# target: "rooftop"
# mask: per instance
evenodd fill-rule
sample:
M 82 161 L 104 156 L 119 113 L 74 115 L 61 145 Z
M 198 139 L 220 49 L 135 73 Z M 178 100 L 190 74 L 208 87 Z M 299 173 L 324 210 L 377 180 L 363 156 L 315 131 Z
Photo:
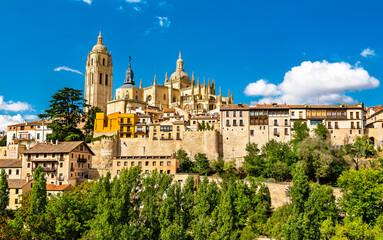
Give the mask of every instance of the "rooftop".
M 60 185 L 48 184 L 46 186 L 46 190 L 49 191 L 62 191 L 69 190 L 71 187 L 71 185 L 67 184 Z
M 22 160 L 20 159 L 0 159 L 0 168 L 21 168 L 22 166 Z
M 7 179 L 8 183 L 8 188 L 15 188 L 19 189 L 26 185 L 29 182 L 25 182 L 27 181 L 23 179 Z
M 82 144 L 87 148 L 92 155 L 94 155 L 94 154 L 88 146 L 84 142 L 80 141 L 73 141 L 71 142 L 61 142 L 57 144 L 43 143 L 39 143 L 34 146 L 28 150 L 25 151 L 24 154 L 44 153 L 68 153 L 72 151 L 77 147 Z

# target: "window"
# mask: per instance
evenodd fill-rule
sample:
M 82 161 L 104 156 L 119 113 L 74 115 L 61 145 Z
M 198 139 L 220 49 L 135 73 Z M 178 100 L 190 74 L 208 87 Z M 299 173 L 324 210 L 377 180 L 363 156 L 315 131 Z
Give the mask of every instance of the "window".
M 124 165 L 125 166 L 127 166 L 127 162 L 125 160 Z
M 163 166 L 163 161 L 160 161 L 160 166 Z
M 356 112 L 356 119 L 359 119 L 359 112 Z
M 177 126 L 177 131 L 180 131 L 180 126 Z
M 163 170 L 160 170 L 160 173 L 163 173 Z
M 226 122 L 226 126 L 230 126 L 230 122 L 227 118 Z
M 149 162 L 147 160 L 145 163 L 145 166 L 148 166 L 149 164 Z
M 338 123 L 339 122 L 335 122 L 335 128 L 338 129 L 339 128 Z
M 19 169 L 16 169 L 16 175 L 19 175 Z
M 40 133 L 37 133 L 37 139 L 40 139 Z
M 243 117 L 242 111 L 239 111 L 239 117 Z
M 154 126 L 153 129 L 153 131 L 156 131 L 156 126 Z
M 253 136 L 254 136 L 254 130 L 250 130 L 250 135 Z
M 28 163 L 27 166 L 27 168 L 30 168 L 30 163 Z
M 165 131 L 166 132 L 173 131 L 173 126 L 169 125 L 163 125 L 165 126 L 160 126 L 160 131 Z
M 60 163 L 60 168 L 64 167 L 63 166 L 63 163 Z
M 288 128 L 285 128 L 285 135 L 289 135 Z
M 237 123 L 235 119 L 233 121 L 233 126 L 237 126 Z
M 291 116 L 295 116 L 295 112 L 293 110 L 291 113 Z
M 120 162 L 118 160 L 117 165 L 118 166 L 120 166 Z
M 166 94 L 164 94 L 163 97 L 164 100 L 166 100 Z
M 171 137 L 171 133 L 168 134 L 168 139 L 171 139 L 172 135 Z
M 47 154 L 45 152 L 44 157 L 45 158 L 47 158 Z
M 157 134 L 155 132 L 153 135 L 153 138 L 157 139 L 155 138 L 157 138 Z
M 15 193 L 18 194 L 19 194 L 19 189 L 15 189 Z
M 242 126 L 244 125 L 243 122 L 242 118 L 240 121 L 239 119 L 239 125 Z
M 167 166 L 170 166 L 171 164 L 171 162 L 169 161 L 167 161 Z
M 102 73 L 100 73 L 99 83 L 102 84 Z
M 120 170 L 117 170 L 117 174 L 120 174 Z
M 170 174 L 170 170 L 167 170 L 167 174 Z
M 53 152 L 52 157 L 53 158 L 55 158 L 55 154 Z
M 350 130 L 350 136 L 352 134 L 352 130 Z
M 350 112 L 350 118 L 353 119 L 353 112 Z
M 105 65 L 105 59 L 103 59 L 103 64 L 101 65 Z
M 288 124 L 288 119 L 285 119 L 285 126 L 289 125 Z
M 9 170 L 9 175 L 13 174 L 12 173 L 12 170 L 10 168 Z
M 15 204 L 18 204 L 18 198 L 15 199 Z
M 154 166 L 156 166 L 156 162 L 154 160 L 152 164 Z
M 328 122 L 328 129 L 329 129 L 333 128 L 331 126 L 331 122 Z
M 229 111 L 226 111 L 226 117 L 229 117 Z
M 236 117 L 236 111 L 233 111 L 233 117 Z
M 148 174 L 150 172 L 147 170 L 145 170 L 145 173 Z
M 278 120 L 276 119 L 274 119 L 274 126 L 278 126 Z

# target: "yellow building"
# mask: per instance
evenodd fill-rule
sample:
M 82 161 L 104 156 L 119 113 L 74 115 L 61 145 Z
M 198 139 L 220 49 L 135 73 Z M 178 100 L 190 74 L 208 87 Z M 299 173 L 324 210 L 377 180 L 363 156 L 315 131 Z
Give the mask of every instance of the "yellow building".
M 135 114 L 126 114 L 128 113 L 122 114 L 118 112 L 112 114 L 106 115 L 103 113 L 97 113 L 95 122 L 94 129 L 95 135 L 109 135 L 114 133 L 118 134 L 119 138 L 133 138 L 136 136 L 134 135 L 135 129 L 135 124 L 139 122 L 139 117 Z

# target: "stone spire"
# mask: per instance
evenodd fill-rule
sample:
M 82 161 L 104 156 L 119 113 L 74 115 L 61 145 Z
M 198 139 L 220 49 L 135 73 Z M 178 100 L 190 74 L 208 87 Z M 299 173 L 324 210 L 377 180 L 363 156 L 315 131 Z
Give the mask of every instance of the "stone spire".
M 126 72 L 126 76 L 124 82 L 124 86 L 127 87 L 133 87 L 135 86 L 134 75 L 133 70 L 131 68 L 131 56 L 129 56 L 129 66 Z
M 234 103 L 233 98 L 233 93 L 231 93 L 231 96 L 230 99 L 232 105 Z
M 228 91 L 228 96 L 230 99 L 230 88 Z
M 192 86 L 194 89 L 195 84 L 195 80 L 194 71 L 192 74 Z
M 179 53 L 179 59 L 177 61 L 177 66 L 176 71 L 184 71 L 183 65 L 184 63 L 181 57 L 181 50 Z
M 165 83 L 168 82 L 168 75 L 166 71 L 165 78 Z
M 205 77 L 203 77 L 203 86 L 205 86 Z
M 140 89 L 142 89 L 143 88 L 142 83 L 142 79 L 140 79 Z
M 153 85 L 157 85 L 156 75 L 154 75 L 154 81 Z
M 221 96 L 222 95 L 221 92 L 221 87 L 219 87 L 219 95 Z
M 199 76 L 197 79 L 197 86 L 201 85 L 199 83 Z
M 208 87 L 211 87 L 210 78 L 208 78 Z
M 103 39 L 101 33 L 101 29 L 99 32 L 99 35 L 97 39 L 98 39 L 97 45 L 98 44 L 102 44 L 103 46 Z

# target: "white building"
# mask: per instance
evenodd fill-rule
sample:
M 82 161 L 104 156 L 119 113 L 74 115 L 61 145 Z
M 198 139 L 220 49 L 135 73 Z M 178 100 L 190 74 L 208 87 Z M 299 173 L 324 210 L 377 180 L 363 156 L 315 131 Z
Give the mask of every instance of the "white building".
M 46 126 L 50 123 L 45 120 L 35 120 L 37 121 L 26 122 L 18 124 L 11 125 L 7 127 L 7 145 L 17 144 L 21 143 L 27 146 L 33 146 L 37 143 L 41 143 L 46 141 L 47 134 L 51 134 L 53 131 Z

